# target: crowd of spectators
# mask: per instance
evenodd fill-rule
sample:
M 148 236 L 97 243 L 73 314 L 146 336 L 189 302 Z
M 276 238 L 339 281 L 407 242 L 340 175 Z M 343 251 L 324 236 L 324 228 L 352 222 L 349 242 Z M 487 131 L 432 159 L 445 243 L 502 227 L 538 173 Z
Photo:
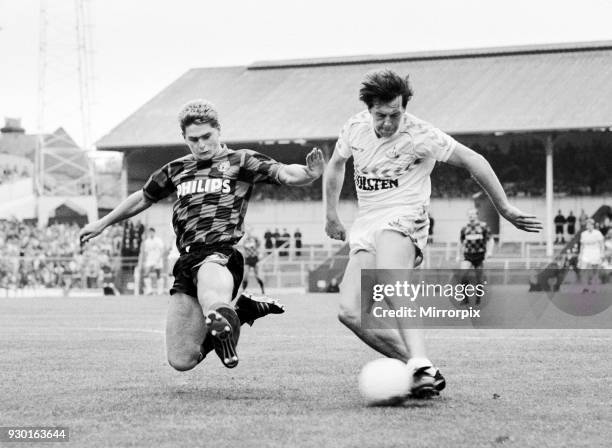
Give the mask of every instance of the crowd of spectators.
M 270 255 L 276 248 L 278 251 L 278 255 L 282 257 L 287 257 L 292 249 L 295 256 L 300 257 L 302 253 L 303 241 L 303 235 L 299 228 L 295 229 L 292 236 L 286 228 L 282 228 L 282 232 L 276 227 L 273 232 L 267 228 L 263 236 L 265 255 Z
M 15 220 L 1 220 L 0 225 L 0 250 L 3 255 L 0 259 L 0 287 L 5 289 L 47 287 L 98 287 L 106 270 L 113 267 L 117 256 L 121 254 L 123 235 L 123 226 L 112 226 L 81 250 L 78 240 L 79 226 L 72 224 L 53 224 L 44 228 L 39 228 L 33 223 Z

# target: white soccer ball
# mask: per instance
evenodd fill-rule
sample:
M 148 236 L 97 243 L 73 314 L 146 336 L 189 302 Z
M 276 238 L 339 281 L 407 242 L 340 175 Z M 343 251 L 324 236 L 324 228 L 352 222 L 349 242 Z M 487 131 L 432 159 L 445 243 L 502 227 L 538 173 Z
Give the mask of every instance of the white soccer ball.
M 412 381 L 412 372 L 405 363 L 399 360 L 391 358 L 382 358 L 366 363 L 359 376 L 359 390 L 368 405 L 374 406 L 379 405 L 392 405 L 397 404 L 402 401 L 410 392 Z

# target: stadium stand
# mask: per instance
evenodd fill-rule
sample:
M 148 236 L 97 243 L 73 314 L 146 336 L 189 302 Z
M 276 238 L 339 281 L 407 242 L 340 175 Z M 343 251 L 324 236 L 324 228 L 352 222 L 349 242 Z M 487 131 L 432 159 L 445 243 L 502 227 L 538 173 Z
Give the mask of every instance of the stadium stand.
M 577 196 L 606 194 L 612 192 L 612 178 L 609 174 L 606 167 L 612 166 L 612 152 L 609 147 L 597 141 L 578 145 L 571 143 L 556 147 L 554 163 L 555 181 L 554 190 L 557 195 L 566 196 Z M 537 140 L 514 140 L 503 150 L 495 143 L 471 145 L 474 150 L 486 158 L 498 175 L 509 197 L 544 197 L 545 187 L 542 172 L 545 156 L 542 143 Z M 438 163 L 432 174 L 432 198 L 445 198 L 470 197 L 481 190 L 466 170 L 458 169 L 446 164 Z M 253 196 L 254 200 L 320 200 L 322 193 L 321 180 L 308 187 L 279 189 L 269 185 L 257 186 Z M 353 182 L 344 182 L 341 199 L 352 199 L 356 197 Z M 352 167 L 348 164 L 346 178 L 352 180 L 353 175 Z

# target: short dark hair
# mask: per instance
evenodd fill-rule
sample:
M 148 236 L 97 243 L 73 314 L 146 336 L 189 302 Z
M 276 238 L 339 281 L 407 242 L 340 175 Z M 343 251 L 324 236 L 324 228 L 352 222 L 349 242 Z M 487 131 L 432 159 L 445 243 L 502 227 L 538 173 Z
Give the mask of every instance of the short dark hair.
M 178 115 L 180 127 L 184 135 L 186 127 L 192 124 L 210 124 L 210 126 L 220 130 L 220 126 L 218 114 L 214 105 L 209 101 L 201 99 L 193 100 L 183 105 Z
M 406 105 L 413 95 L 413 91 L 409 81 L 409 75 L 403 78 L 391 69 L 379 69 L 367 73 L 362 82 L 362 86 L 359 92 L 359 99 L 366 104 L 369 110 L 373 106 L 375 102 L 389 102 L 399 96 L 402 96 L 402 107 L 406 108 Z

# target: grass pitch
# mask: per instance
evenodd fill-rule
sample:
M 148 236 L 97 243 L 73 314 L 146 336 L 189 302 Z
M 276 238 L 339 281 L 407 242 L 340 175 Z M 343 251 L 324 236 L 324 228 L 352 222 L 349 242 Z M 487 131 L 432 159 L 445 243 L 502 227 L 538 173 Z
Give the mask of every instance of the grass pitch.
M 439 398 L 424 402 L 412 401 L 400 408 L 365 408 L 357 392 L 357 374 L 364 363 L 379 356 L 336 322 L 336 295 L 301 294 L 282 297 L 288 312 L 258 321 L 253 328 L 244 327 L 239 345 L 240 365 L 234 370 L 225 369 L 213 353 L 191 372 L 177 373 L 166 364 L 164 342 L 166 298 L 0 298 L 0 426 L 69 426 L 70 446 L 145 447 L 345 447 L 527 447 L 610 447 L 612 442 L 612 331 L 556 331 L 428 330 L 429 355 L 447 377 L 448 387 Z

